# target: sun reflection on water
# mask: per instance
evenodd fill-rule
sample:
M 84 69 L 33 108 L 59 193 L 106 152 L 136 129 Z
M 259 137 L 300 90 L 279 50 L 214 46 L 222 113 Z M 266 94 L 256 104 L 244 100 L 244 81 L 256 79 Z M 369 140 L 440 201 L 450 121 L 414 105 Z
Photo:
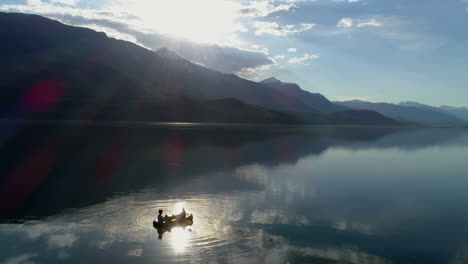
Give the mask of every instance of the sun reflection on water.
M 171 245 L 175 252 L 179 253 L 183 253 L 185 250 L 188 244 L 189 240 L 189 231 L 183 228 L 173 228 L 171 231 Z

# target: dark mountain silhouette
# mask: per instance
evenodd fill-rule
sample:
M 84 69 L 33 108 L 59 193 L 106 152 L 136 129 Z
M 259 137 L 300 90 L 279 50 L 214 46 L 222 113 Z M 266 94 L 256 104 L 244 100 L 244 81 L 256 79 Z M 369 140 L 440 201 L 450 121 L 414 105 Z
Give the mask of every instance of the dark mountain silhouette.
M 351 124 L 362 125 L 404 125 L 404 123 L 396 121 L 381 114 L 375 111 L 367 110 L 347 110 L 343 111 L 336 112 L 331 114 L 333 120 L 335 120 L 334 124 L 346 124 L 353 125 Z
M 440 111 L 427 108 L 392 104 L 388 103 L 373 103 L 357 100 L 351 100 L 353 101 L 337 102 L 334 103 L 354 109 L 364 109 L 376 111 L 388 117 L 401 122 L 419 125 L 436 126 L 459 126 L 466 125 L 466 122 L 456 117 Z
M 321 94 L 317 93 L 311 93 L 307 91 L 302 90 L 298 84 L 292 83 L 285 83 L 273 77 L 266 80 L 259 82 L 273 88 L 273 94 L 278 98 L 279 102 L 287 107 L 292 106 L 298 104 L 305 105 L 315 109 L 321 112 L 327 113 L 331 113 L 340 111 L 349 110 L 347 108 L 342 106 L 336 105 L 329 101 L 326 97 Z
M 270 88 L 260 84 L 242 79 L 232 74 L 223 74 L 190 62 L 165 49 L 154 52 L 147 50 L 129 42 L 109 38 L 103 33 L 98 33 L 89 29 L 67 26 L 55 21 L 33 15 L 0 13 L 2 67 L 3 76 L 11 76 L 2 83 L 2 87 L 15 87 L 15 95 L 21 94 L 37 82 L 46 79 L 55 78 L 65 82 L 64 97 L 96 97 L 96 90 L 102 90 L 106 87 L 108 96 L 128 100 L 152 97 L 171 96 L 184 96 L 202 100 L 211 100 L 227 98 L 236 98 L 246 103 L 283 111 L 315 112 L 314 108 L 301 104 L 284 107 L 272 93 Z
M 62 120 L 72 119 L 75 120 L 98 120 L 121 121 L 145 121 L 168 122 L 192 122 L 215 123 L 245 123 L 268 124 L 302 124 L 302 119 L 290 113 L 275 111 L 257 106 L 245 104 L 244 102 L 232 98 L 204 101 L 200 101 L 184 97 L 179 97 L 162 100 L 155 99 L 151 100 L 142 100 L 127 102 L 123 102 L 119 104 L 109 103 L 98 103 L 98 106 L 90 107 L 86 107 L 86 101 L 78 101 L 76 100 L 60 102 L 41 116 L 43 119 Z
M 366 121 L 367 116 L 357 112 L 347 112 L 342 114 L 325 114 L 321 112 L 322 104 L 327 104 L 326 113 L 332 112 L 333 105 L 328 104 L 326 98 L 304 92 L 311 98 L 320 98 L 317 103 L 298 100 L 284 105 L 284 98 L 278 96 L 270 86 L 246 80 L 231 74 L 223 74 L 188 61 L 167 49 L 160 49 L 156 53 L 129 42 L 109 38 L 103 33 L 99 33 L 89 29 L 69 26 L 35 15 L 0 12 L 0 71 L 2 78 L 0 85 L 2 96 L 0 100 L 0 118 L 76 119 L 81 120 L 97 119 L 153 121 L 233 122 L 250 123 L 341 123 L 350 124 L 352 120 L 358 120 L 362 123 L 371 124 L 374 119 Z M 379 120 L 379 124 L 385 123 L 392 120 L 385 118 Z

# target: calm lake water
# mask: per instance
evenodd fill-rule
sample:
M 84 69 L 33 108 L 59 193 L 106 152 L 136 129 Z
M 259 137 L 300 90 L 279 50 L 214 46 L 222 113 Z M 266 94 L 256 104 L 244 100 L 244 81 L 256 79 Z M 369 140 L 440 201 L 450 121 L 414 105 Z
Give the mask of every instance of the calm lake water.
M 468 129 L 318 128 L 189 127 L 137 126 L 132 127 L 72 125 L 67 126 L 2 124 L 0 131 L 0 263 L 244 263 L 468 263 Z M 168 213 L 178 213 L 182 207 L 195 216 L 193 226 L 164 233 L 160 239 L 152 224 L 159 208 Z

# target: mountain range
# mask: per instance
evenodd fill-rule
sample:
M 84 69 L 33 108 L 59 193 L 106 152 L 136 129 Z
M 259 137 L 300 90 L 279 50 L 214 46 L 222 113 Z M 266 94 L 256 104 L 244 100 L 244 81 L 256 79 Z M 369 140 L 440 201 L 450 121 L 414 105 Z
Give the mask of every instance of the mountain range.
M 452 115 L 467 122 L 468 122 L 468 108 L 466 107 L 461 107 L 445 106 L 435 107 L 415 102 L 408 101 L 406 102 L 402 102 L 398 104 L 401 105 L 420 108 L 428 109 L 445 113 L 449 115 Z
M 468 121 L 460 118 L 434 107 L 429 106 L 413 102 L 403 102 L 398 104 L 382 103 L 374 103 L 358 100 L 350 100 L 352 101 L 335 102 L 333 103 L 353 109 L 364 109 L 376 111 L 390 118 L 408 124 L 430 126 L 463 126 L 468 124 Z
M 85 28 L 73 27 L 36 15 L 0 12 L 0 72 L 2 76 L 0 106 L 0 119 L 60 119 L 189 122 L 315 124 L 401 125 L 407 123 L 439 125 L 459 125 L 461 120 L 453 115 L 431 110 L 431 115 L 418 119 L 407 118 L 380 108 L 355 106 L 345 102 L 333 103 L 321 94 L 305 91 L 295 83 L 286 83 L 274 78 L 270 78 L 259 83 L 243 79 L 235 75 L 221 73 L 188 61 L 166 48 L 152 51 L 130 42 L 109 38 L 105 34 Z M 415 107 L 406 107 L 413 109 L 423 109 Z

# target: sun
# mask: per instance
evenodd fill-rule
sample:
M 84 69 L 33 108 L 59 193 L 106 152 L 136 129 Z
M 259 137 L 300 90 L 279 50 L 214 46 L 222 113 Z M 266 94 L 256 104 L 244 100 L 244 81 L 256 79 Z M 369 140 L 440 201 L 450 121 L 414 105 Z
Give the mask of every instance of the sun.
M 141 19 L 138 25 L 148 30 L 153 30 L 158 33 L 167 34 L 198 42 L 211 43 L 221 43 L 230 39 L 235 32 L 246 31 L 236 20 L 238 17 L 239 4 L 228 0 L 152 0 L 138 0 L 129 4 L 128 10 Z

